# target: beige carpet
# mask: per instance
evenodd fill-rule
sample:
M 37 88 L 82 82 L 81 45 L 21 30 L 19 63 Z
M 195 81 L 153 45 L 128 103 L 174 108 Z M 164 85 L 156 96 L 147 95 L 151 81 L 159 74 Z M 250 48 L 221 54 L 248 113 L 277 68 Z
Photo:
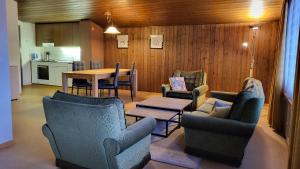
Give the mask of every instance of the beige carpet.
M 151 155 L 151 159 L 155 161 L 161 162 L 177 166 L 192 169 L 196 169 L 200 168 L 201 162 L 201 158 L 190 155 L 184 152 L 184 133 L 183 128 L 179 128 L 181 129 L 178 129 L 167 138 L 158 137 L 156 136 L 152 136 L 152 143 L 150 149 Z M 165 126 L 163 123 L 163 128 L 165 128 Z
M 56 87 L 33 85 L 25 88 L 21 99 L 13 102 L 13 123 L 15 144 L 8 148 L 0 150 L 0 169 L 54 169 L 54 156 L 46 139 L 41 132 L 41 128 L 45 121 L 44 115 L 41 102 L 42 97 L 48 95 L 52 95 L 55 90 L 60 89 Z M 266 124 L 266 113 L 262 113 L 262 117 L 256 130 L 246 149 L 246 151 L 242 166 L 239 168 L 246 169 L 286 169 L 287 147 L 283 139 L 274 133 Z M 232 167 L 202 159 L 200 169 L 230 169 Z M 181 169 L 178 167 L 153 161 L 150 161 L 145 168 L 148 169 Z M 135 105 L 130 100 L 129 91 L 120 91 L 120 97 L 125 101 L 127 109 Z M 139 92 L 136 101 L 143 100 L 152 95 L 158 95 L 154 93 Z M 128 122 L 133 121 L 133 118 L 128 118 Z

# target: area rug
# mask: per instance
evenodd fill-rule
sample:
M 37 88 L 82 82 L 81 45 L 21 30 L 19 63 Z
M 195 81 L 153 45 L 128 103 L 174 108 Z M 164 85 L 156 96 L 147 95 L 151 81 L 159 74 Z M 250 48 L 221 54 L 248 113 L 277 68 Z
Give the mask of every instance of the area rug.
M 201 160 L 199 157 L 193 156 L 185 153 L 184 150 L 184 137 L 183 128 L 181 127 L 182 128 L 178 129 L 167 138 L 160 137 L 156 136 L 152 136 L 152 142 L 150 147 L 151 157 L 152 160 L 177 166 L 192 169 L 198 169 L 200 168 Z M 164 132 L 165 124 L 163 123 L 158 123 L 156 130 L 157 131 L 159 131 Z M 170 124 L 172 128 L 173 127 L 177 124 Z

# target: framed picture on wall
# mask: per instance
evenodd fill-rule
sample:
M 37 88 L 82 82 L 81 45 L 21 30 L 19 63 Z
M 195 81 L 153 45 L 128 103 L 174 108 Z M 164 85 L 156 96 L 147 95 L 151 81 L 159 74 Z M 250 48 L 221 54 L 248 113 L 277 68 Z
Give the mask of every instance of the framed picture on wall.
M 163 35 L 150 35 L 150 48 L 153 49 L 162 49 L 163 47 Z
M 128 48 L 128 35 L 117 35 L 117 42 L 118 40 L 117 47 L 120 48 Z

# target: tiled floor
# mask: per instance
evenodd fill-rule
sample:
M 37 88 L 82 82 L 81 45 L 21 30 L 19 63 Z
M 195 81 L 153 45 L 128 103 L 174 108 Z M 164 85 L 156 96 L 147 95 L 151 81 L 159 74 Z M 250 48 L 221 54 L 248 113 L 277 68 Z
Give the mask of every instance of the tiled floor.
M 51 169 L 56 168 L 54 164 L 54 158 L 49 145 L 46 139 L 41 132 L 41 127 L 45 122 L 43 110 L 41 102 L 42 97 L 48 95 L 52 95 L 56 90 L 61 88 L 39 85 L 33 85 L 24 88 L 21 99 L 13 102 L 13 117 L 14 139 L 15 144 L 8 148 L 0 150 L 0 169 Z M 267 124 L 267 108 L 265 108 L 262 114 L 257 128 L 247 147 L 242 166 L 239 168 L 246 169 L 282 169 L 286 168 L 287 151 L 287 147 L 284 140 L 270 129 Z M 233 167 L 205 160 L 202 160 L 201 169 L 229 169 Z M 150 169 L 177 169 L 181 168 L 162 163 L 150 161 L 145 168 Z M 126 103 L 124 108 L 128 109 L 136 105 L 131 101 L 129 91 L 120 91 L 120 97 Z M 138 96 L 134 101 L 144 100 L 144 99 L 153 95 L 159 95 L 158 93 L 138 92 Z M 128 121 L 133 121 L 129 117 Z

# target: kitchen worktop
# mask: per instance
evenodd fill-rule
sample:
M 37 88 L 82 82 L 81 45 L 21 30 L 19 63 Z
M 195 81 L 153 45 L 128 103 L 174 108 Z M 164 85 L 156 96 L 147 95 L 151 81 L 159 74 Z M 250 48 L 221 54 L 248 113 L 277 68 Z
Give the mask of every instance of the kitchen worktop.
M 51 60 L 47 61 L 43 60 L 32 60 L 36 62 L 40 62 L 53 63 L 66 63 L 71 64 L 74 62 L 72 61 L 59 61 Z

